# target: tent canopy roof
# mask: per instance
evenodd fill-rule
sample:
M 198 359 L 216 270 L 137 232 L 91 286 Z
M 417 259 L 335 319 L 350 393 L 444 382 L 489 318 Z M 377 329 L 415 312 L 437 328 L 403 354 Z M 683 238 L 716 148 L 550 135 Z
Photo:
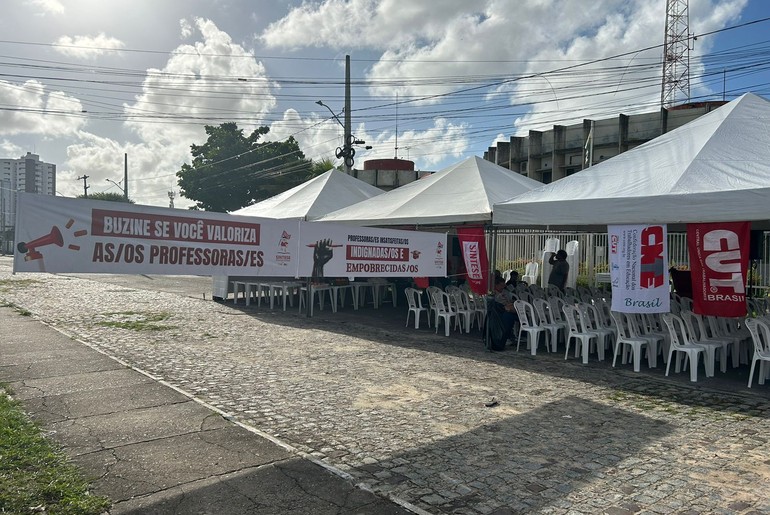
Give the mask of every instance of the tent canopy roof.
M 361 201 L 385 193 L 378 188 L 336 169 L 332 169 L 293 188 L 265 200 L 232 212 L 229 214 L 277 219 L 312 219 Z
M 495 205 L 493 209 L 493 224 L 508 226 L 593 229 L 611 224 L 712 222 L 721 221 L 767 221 L 770 216 L 770 132 L 770 102 L 754 94 L 745 94 L 737 99 L 674 130 L 613 158 L 570 176 Z
M 482 159 L 473 156 L 426 177 L 346 208 L 331 213 L 318 219 L 319 221 L 340 222 L 364 226 L 409 225 L 441 225 L 463 223 L 490 223 L 493 204 L 530 190 L 543 184 Z

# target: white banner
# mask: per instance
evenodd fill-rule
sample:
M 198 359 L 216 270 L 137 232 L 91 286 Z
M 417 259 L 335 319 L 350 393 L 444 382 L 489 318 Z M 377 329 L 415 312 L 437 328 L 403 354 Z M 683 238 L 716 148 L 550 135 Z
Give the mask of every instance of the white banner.
M 298 222 L 234 216 L 226 214 L 141 206 L 127 203 L 96 201 L 31 194 L 19 194 L 17 206 L 16 251 L 14 257 L 14 272 L 57 272 L 192 275 L 295 276 L 297 271 L 297 244 Z
M 436 233 L 359 227 L 318 222 L 302 222 L 300 233 L 300 275 L 318 279 L 324 277 L 442 277 L 446 275 L 446 233 Z
M 237 216 L 227 214 L 141 206 L 125 203 L 97 201 L 20 193 L 17 204 L 16 251 L 14 255 L 14 272 L 89 273 L 295 277 L 312 276 L 314 269 L 327 277 L 350 277 L 373 276 L 385 277 L 446 276 L 446 234 L 364 228 L 336 224 L 316 223 Z
M 612 290 L 612 310 L 617 312 L 636 313 L 664 313 L 670 311 L 670 301 L 668 269 L 667 231 L 666 225 L 618 225 L 608 227 L 610 270 Z

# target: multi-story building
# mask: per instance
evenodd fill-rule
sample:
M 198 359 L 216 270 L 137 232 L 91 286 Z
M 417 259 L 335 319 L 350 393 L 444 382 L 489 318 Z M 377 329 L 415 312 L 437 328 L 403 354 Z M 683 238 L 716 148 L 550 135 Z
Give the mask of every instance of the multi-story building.
M 549 130 L 530 130 L 526 136 L 511 136 L 508 142 L 499 142 L 484 153 L 484 159 L 544 183 L 548 183 L 568 176 L 589 166 L 606 160 L 687 123 L 717 108 L 726 102 L 717 101 L 686 104 L 655 112 L 631 115 L 620 114 L 616 117 L 598 120 L 585 119 L 582 123 L 570 125 L 555 125 Z
M 16 193 L 21 191 L 49 195 L 55 195 L 56 189 L 56 165 L 42 162 L 37 154 L 28 153 L 18 159 L 0 158 L 0 252 L 12 253 L 13 236 L 16 219 Z

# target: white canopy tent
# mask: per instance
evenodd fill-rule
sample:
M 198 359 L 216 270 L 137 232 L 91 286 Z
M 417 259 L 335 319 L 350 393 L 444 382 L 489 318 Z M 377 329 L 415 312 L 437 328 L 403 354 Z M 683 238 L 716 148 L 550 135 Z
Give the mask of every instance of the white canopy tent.
M 754 229 L 766 228 L 770 213 L 770 102 L 753 94 L 745 95 L 679 128 L 602 163 L 555 182 L 493 205 L 493 225 L 578 230 L 602 230 L 612 224 L 653 223 L 681 224 L 691 222 L 754 221 Z
M 475 156 L 474 156 L 414 182 L 405 185 L 383 194 L 333 212 L 316 219 L 318 221 L 338 222 L 366 226 L 411 225 L 417 226 L 436 225 L 453 225 L 465 223 L 491 223 L 493 204 L 526 192 L 543 184 Z
M 332 169 L 291 189 L 255 204 L 229 213 L 235 215 L 252 216 L 276 219 L 299 219 L 310 220 L 370 198 L 383 194 L 384 190 L 378 188 L 336 169 Z

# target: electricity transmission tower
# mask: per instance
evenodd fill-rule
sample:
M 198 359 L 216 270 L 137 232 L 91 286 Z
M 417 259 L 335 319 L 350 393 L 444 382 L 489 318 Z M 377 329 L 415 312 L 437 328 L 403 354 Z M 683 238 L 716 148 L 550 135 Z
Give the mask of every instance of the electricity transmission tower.
M 689 61 L 690 42 L 688 0 L 666 0 L 666 12 L 661 99 L 661 109 L 670 107 L 679 103 L 690 102 Z

